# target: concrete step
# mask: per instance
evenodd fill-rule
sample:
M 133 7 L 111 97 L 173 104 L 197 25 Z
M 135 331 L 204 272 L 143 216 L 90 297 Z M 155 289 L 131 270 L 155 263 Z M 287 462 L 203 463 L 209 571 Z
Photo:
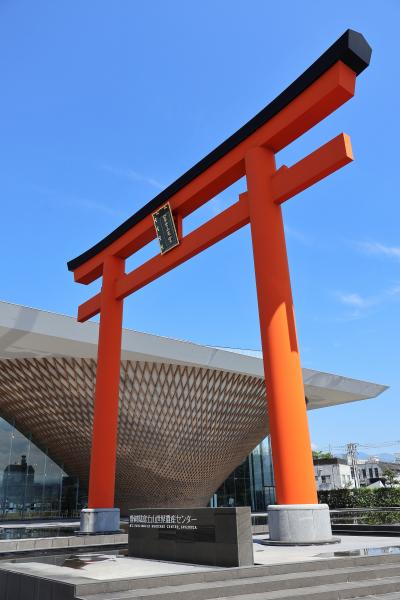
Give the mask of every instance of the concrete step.
M 144 588 L 149 589 L 170 586 L 176 586 L 185 584 L 221 581 L 231 581 L 246 578 L 263 577 L 275 575 L 284 575 L 288 573 L 306 573 L 313 571 L 354 567 L 359 566 L 372 568 L 380 565 L 391 564 L 400 564 L 400 554 L 394 554 L 388 553 L 383 555 L 339 557 L 293 563 L 277 564 L 223 569 L 207 570 L 189 573 L 141 577 L 114 580 L 101 583 L 76 585 L 76 598 L 83 598 L 104 592 L 119 592 Z
M 390 525 L 386 527 L 382 525 L 382 528 L 377 531 L 372 528 L 375 526 L 365 526 L 367 527 L 359 526 L 346 525 L 342 526 L 338 525 L 332 528 L 332 533 L 336 536 L 367 536 L 378 535 L 384 537 L 399 537 L 400 530 L 399 526 L 395 526 L 393 529 Z
M 400 598 L 400 578 L 386 578 L 388 579 L 325 585 L 299 589 L 287 590 L 281 590 L 277 592 L 272 592 L 252 594 L 248 594 L 235 596 L 235 600 L 350 600 L 362 599 L 392 600 Z M 219 600 L 231 600 L 232 597 L 219 597 Z
M 182 582 L 174 585 L 163 585 L 162 578 L 159 578 L 159 587 L 133 589 L 121 592 L 116 591 L 76 597 L 80 600 L 207 600 L 215 598 L 235 598 L 246 597 L 263 598 L 265 594 L 277 593 L 294 597 L 292 591 L 300 593 L 303 589 L 320 591 L 325 587 L 330 588 L 347 584 L 352 588 L 350 584 L 361 585 L 361 592 L 365 591 L 370 594 L 365 586 L 371 583 L 375 592 L 377 588 L 376 583 L 385 582 L 393 580 L 395 587 L 384 588 L 385 592 L 400 591 L 400 572 L 399 563 L 375 565 L 372 569 L 370 565 L 342 568 L 335 568 L 304 572 L 290 572 L 273 575 L 253 577 L 243 577 L 203 582 L 185 583 L 182 576 Z M 352 595 L 347 597 L 356 597 Z
M 393 593 L 392 593 L 380 595 L 367 596 L 362 599 L 364 600 L 372 600 L 376 599 L 381 600 L 400 600 L 400 592 L 395 592 Z M 356 600 L 358 599 L 353 599 Z

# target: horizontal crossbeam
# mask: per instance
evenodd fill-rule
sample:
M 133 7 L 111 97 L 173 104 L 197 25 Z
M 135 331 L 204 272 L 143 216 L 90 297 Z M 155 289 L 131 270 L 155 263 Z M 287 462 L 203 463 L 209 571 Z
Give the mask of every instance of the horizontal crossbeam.
M 223 239 L 249 222 L 249 214 L 247 196 L 247 191 L 240 195 L 239 201 L 183 238 L 179 246 L 167 254 L 154 257 L 130 273 L 123 275 L 116 283 L 115 294 L 117 299 L 123 299 L 194 256 Z M 289 168 L 285 166 L 278 170 L 272 178 L 273 186 L 273 199 L 275 203 L 280 204 L 332 173 L 352 160 L 352 154 L 350 140 L 346 134 L 341 134 Z M 101 292 L 78 307 L 78 321 L 82 322 L 91 318 L 100 312 L 101 300 Z
M 234 150 L 242 145 L 247 146 L 247 139 L 253 145 L 253 134 L 262 129 L 269 123 L 276 125 L 276 117 L 284 113 L 287 107 L 297 102 L 299 97 L 304 97 L 304 93 L 309 89 L 315 89 L 316 82 L 324 79 L 326 73 L 332 70 L 339 63 L 353 73 L 354 78 L 362 72 L 369 64 L 371 53 L 371 49 L 363 36 L 359 32 L 348 30 L 301 75 L 280 94 L 237 131 L 144 206 L 101 241 L 78 257 L 68 262 L 68 270 L 75 271 L 114 244 L 120 238 L 124 236 L 141 221 L 175 196 L 181 190 L 198 178 L 228 155 L 235 154 Z M 271 150 L 278 151 L 305 130 L 297 131 L 297 123 L 288 121 L 286 127 L 282 127 L 282 121 L 278 120 L 281 130 L 272 135 L 269 141 L 265 140 L 261 144 L 267 144 Z M 327 95 L 325 101 L 327 111 L 324 116 L 336 109 L 340 104 L 332 108 L 330 99 Z M 95 277 L 99 276 L 98 271 L 104 261 L 100 258 L 100 262 L 96 261 Z M 311 117 L 316 119 L 312 125 L 322 118 L 316 114 Z M 115 255 L 113 248 L 109 254 Z M 184 212 L 182 216 L 187 216 L 188 212 Z M 95 267 L 91 264 L 90 271 Z M 88 282 L 75 279 L 83 283 Z M 318 111 L 322 109 L 320 104 Z
M 157 255 L 130 273 L 122 276 L 116 283 L 116 298 L 122 299 L 143 287 L 152 281 L 213 245 L 244 226 L 249 222 L 249 213 L 247 199 L 247 194 L 242 194 L 237 202 L 183 238 L 179 246 L 169 253 L 162 255 Z M 80 305 L 78 311 L 78 321 L 83 322 L 99 313 L 101 305 L 101 295 L 100 293 Z
M 80 322 L 84 322 L 100 313 L 101 305 L 101 292 L 100 292 L 83 303 L 78 307 L 78 313 L 77 320 Z
M 247 199 L 241 196 L 238 202 L 228 208 L 183 238 L 181 243 L 174 252 L 164 255 L 157 255 L 130 273 L 120 278 L 116 285 L 116 298 L 121 299 L 138 290 L 157 278 L 215 244 L 244 226 L 249 222 L 249 213 Z
M 185 217 L 216 195 L 245 175 L 244 157 L 249 149 L 255 146 L 267 146 L 275 152 L 279 151 L 334 111 L 354 95 L 356 73 L 342 62 L 338 62 L 308 87 L 272 118 L 230 151 L 169 198 L 171 208 L 175 215 Z M 101 276 L 105 257 L 111 255 L 126 258 L 154 239 L 155 233 L 151 215 L 147 215 L 130 229 L 82 264 L 74 269 L 74 278 L 78 283 L 88 284 Z
M 272 178 L 272 189 L 275 203 L 280 204 L 336 171 L 352 161 L 353 157 L 350 139 L 347 134 L 342 133 L 289 168 L 285 166 L 281 167 Z

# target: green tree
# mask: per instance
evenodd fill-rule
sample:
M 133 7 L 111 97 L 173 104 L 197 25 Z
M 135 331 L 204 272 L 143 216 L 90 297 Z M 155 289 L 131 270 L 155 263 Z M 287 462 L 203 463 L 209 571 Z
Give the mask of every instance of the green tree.
M 383 474 L 382 474 L 386 481 L 384 482 L 386 483 L 391 487 L 394 485 L 398 484 L 397 475 L 398 474 L 389 467 L 388 467 L 384 469 Z
M 327 452 L 315 450 L 313 450 L 312 454 L 314 459 L 328 459 L 333 458 L 333 456 L 331 452 Z

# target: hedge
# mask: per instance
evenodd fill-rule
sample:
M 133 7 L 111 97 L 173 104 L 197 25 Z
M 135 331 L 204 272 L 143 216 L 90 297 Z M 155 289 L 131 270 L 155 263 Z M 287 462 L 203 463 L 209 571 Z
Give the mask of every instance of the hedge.
M 325 503 L 329 505 L 330 509 L 353 508 L 397 507 L 400 507 L 400 487 L 394 488 L 385 488 L 371 489 L 367 488 L 349 489 L 341 489 L 326 491 L 319 491 L 318 494 L 319 503 Z

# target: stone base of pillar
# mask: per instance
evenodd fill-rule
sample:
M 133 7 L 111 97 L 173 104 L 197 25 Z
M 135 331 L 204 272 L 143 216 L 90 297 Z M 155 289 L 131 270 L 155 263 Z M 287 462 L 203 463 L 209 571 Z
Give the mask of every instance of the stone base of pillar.
M 329 508 L 327 504 L 304 504 L 302 505 L 269 505 L 268 510 L 269 540 L 262 540 L 265 545 L 304 545 L 337 543 L 341 539 L 332 536 Z
M 80 523 L 80 530 L 76 533 L 83 535 L 91 535 L 107 533 L 120 533 L 120 509 L 116 508 L 89 508 L 81 510 Z

